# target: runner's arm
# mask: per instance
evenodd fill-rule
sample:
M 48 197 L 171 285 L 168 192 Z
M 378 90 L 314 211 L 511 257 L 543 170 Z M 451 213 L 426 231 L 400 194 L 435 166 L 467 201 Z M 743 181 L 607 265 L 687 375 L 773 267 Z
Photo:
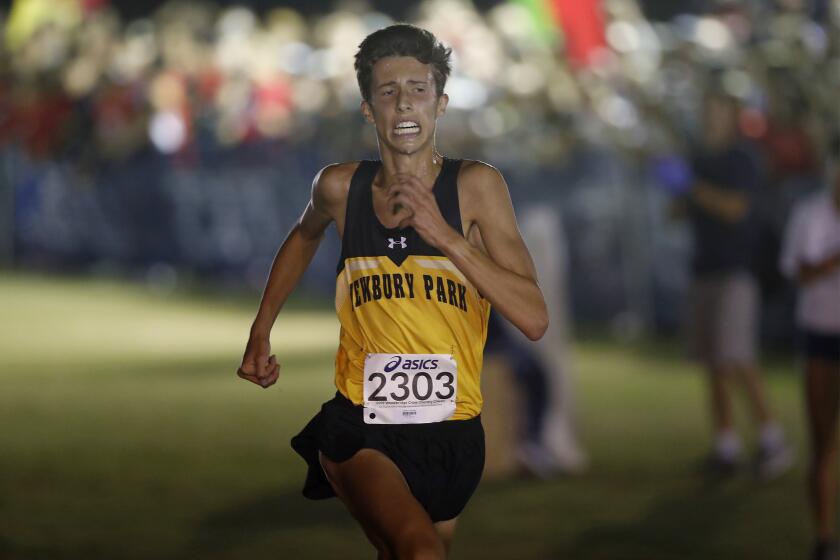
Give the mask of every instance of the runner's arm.
M 397 174 L 395 183 L 388 187 L 388 195 L 392 208 L 402 207 L 406 215 L 398 227 L 412 226 L 426 242 L 442 251 L 498 311 L 533 341 L 541 338 L 548 326 L 548 314 L 542 293 L 537 283 L 534 265 L 519 232 L 505 181 L 497 170 L 484 163 L 464 161 L 458 179 L 459 198 L 465 237 L 450 226 L 442 216 L 431 188 L 416 177 L 405 174 Z
M 251 330 L 260 334 L 269 333 L 280 310 L 311 261 L 319 246 L 325 231 L 332 220 L 326 189 L 321 180 L 325 170 L 321 170 L 313 182 L 312 195 L 300 218 L 288 235 L 275 256 L 263 294 L 257 315 Z
M 474 234 L 469 230 L 464 232 L 470 240 L 456 234 L 447 236 L 439 248 L 475 286 L 484 297 L 507 319 L 532 340 L 539 340 L 547 330 L 549 320 L 545 301 L 538 283 L 534 264 L 519 231 L 506 182 L 498 170 L 481 162 L 471 162 L 462 173 L 460 180 L 463 184 L 462 199 L 478 231 Z
M 275 256 L 255 319 L 251 326 L 249 338 L 238 374 L 242 378 L 267 387 L 276 381 L 279 371 L 275 356 L 270 355 L 270 333 L 279 312 L 311 261 L 319 246 L 325 231 L 334 218 L 336 204 L 340 196 L 341 187 L 332 166 L 318 173 L 313 182 L 311 198 L 298 221 L 293 227 Z

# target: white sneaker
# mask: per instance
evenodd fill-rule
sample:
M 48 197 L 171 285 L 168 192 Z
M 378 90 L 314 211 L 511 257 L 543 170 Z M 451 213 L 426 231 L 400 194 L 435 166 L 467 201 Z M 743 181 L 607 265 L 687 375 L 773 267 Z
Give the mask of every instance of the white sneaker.
M 525 442 L 518 447 L 517 454 L 517 460 L 524 471 L 537 478 L 544 479 L 549 479 L 561 474 L 561 470 L 560 466 L 551 454 L 541 446 L 532 442 Z
M 767 481 L 774 479 L 782 475 L 790 469 L 794 463 L 794 454 L 791 448 L 785 443 L 781 442 L 772 446 L 763 446 L 759 448 L 755 460 L 755 465 L 757 476 L 761 479 Z

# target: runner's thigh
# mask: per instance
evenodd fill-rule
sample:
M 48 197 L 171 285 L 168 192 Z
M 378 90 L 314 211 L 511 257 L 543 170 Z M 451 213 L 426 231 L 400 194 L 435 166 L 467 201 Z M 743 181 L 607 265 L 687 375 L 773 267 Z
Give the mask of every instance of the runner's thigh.
M 371 449 L 362 449 L 347 461 L 336 463 L 322 455 L 322 463 L 329 479 L 336 488 L 336 492 L 363 526 L 366 532 L 373 533 L 394 548 L 402 540 L 415 537 L 438 538 L 433 524 L 429 516 L 413 495 L 401 472 L 393 462 L 381 452 Z

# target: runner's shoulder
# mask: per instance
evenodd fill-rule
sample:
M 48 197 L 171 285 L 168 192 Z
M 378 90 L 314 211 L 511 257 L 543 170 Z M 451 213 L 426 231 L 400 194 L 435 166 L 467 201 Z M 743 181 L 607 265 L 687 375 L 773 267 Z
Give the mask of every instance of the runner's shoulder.
M 507 186 L 501 172 L 493 166 L 480 160 L 471 160 L 465 159 L 462 163 L 458 178 L 459 190 L 463 198 L 479 202 L 490 194 L 507 194 Z
M 331 205 L 336 204 L 343 204 L 346 200 L 349 190 L 350 183 L 353 176 L 360 163 L 359 161 L 336 163 L 328 165 L 319 171 L 316 175 L 313 181 L 312 190 L 313 200 Z

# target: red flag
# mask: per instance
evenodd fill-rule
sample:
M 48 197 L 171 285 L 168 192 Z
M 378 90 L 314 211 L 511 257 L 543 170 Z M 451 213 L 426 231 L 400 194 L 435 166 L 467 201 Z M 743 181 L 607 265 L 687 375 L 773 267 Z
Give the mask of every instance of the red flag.
M 592 64 L 598 51 L 606 48 L 605 31 L 605 20 L 600 0 L 550 0 L 550 6 L 553 14 L 564 33 L 565 37 L 567 55 L 572 63 L 577 66 L 588 66 Z

